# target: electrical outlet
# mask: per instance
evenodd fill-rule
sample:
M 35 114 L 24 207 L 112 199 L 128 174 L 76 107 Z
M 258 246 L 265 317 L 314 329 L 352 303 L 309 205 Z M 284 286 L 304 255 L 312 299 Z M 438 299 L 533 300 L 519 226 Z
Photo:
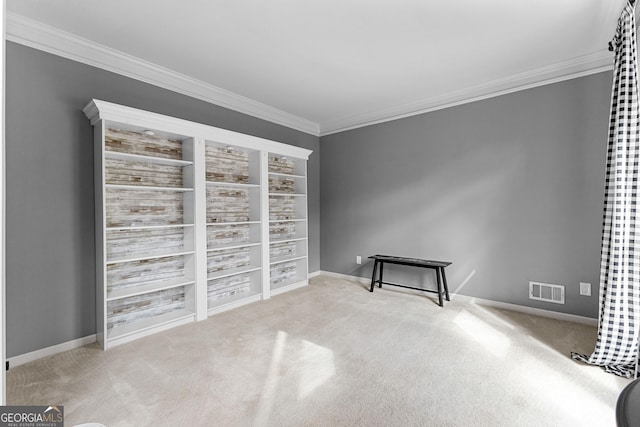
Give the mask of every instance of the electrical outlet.
M 361 256 L 356 256 L 356 264 L 360 264 L 362 263 Z
M 580 295 L 587 296 L 591 296 L 591 284 L 589 283 L 584 282 L 580 282 Z

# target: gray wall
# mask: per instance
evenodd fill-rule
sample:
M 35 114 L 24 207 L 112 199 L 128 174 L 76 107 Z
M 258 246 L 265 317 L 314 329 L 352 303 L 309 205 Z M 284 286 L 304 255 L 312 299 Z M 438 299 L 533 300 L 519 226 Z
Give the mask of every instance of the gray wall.
M 92 98 L 96 98 L 279 141 L 313 150 L 308 166 L 309 218 L 309 260 L 311 273 L 319 269 L 319 138 L 121 76 L 9 42 L 6 51 L 6 191 L 7 333 L 7 356 L 11 357 L 90 335 L 95 333 L 95 285 L 92 128 L 81 110 Z
M 370 277 L 371 264 L 355 265 L 355 256 L 385 253 L 454 261 L 449 270 L 450 289 L 469 295 L 596 318 L 604 171 L 611 73 L 603 73 L 386 123 L 319 138 L 108 72 L 8 42 L 6 54 L 7 258 L 7 357 L 11 357 L 95 333 L 92 130 L 81 109 L 92 97 L 313 149 L 309 165 L 310 271 L 323 270 Z M 527 284 L 530 279 L 567 285 L 567 304 L 563 306 L 527 300 Z M 432 286 L 432 277 L 420 271 L 391 270 L 389 279 L 416 280 Z M 593 284 L 593 297 L 578 296 L 578 282 L 587 281 Z
M 449 289 L 466 295 L 597 318 L 600 242 L 611 73 L 607 72 L 536 88 L 412 117 L 321 137 L 321 270 L 370 278 L 372 264 L 355 265 L 355 255 L 369 256 L 376 253 L 447 260 L 454 263 L 448 270 Z M 566 305 L 528 300 L 528 281 L 538 281 L 566 285 Z M 433 286 L 429 273 L 405 269 L 392 269 L 386 279 L 401 281 L 410 280 Z M 580 281 L 592 283 L 592 297 L 579 296 Z

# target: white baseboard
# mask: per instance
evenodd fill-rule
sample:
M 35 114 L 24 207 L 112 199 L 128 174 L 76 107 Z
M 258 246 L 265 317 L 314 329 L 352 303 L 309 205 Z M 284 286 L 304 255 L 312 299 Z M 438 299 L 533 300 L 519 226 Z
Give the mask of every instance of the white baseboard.
M 597 326 L 597 319 L 593 318 L 569 314 L 531 307 L 474 297 L 452 293 L 451 296 L 466 303 L 475 304 L 514 311 L 537 316 L 584 324 L 592 326 Z M 354 281 L 365 284 L 370 284 L 372 279 L 356 276 L 352 276 L 339 273 L 330 272 L 321 270 L 317 274 Z
M 371 279 L 361 277 L 332 272 L 319 270 L 317 275 L 324 275 L 332 277 L 339 278 L 347 280 L 356 281 L 360 283 L 366 284 L 370 284 L 371 283 Z
M 15 367 L 46 357 L 67 351 L 82 347 L 89 344 L 96 342 L 96 334 L 63 343 L 38 350 L 6 359 L 9 363 L 10 367 Z
M 491 307 L 514 311 L 532 315 L 583 324 L 593 326 L 597 326 L 597 319 L 588 317 L 564 313 L 548 310 L 520 305 L 517 304 L 507 303 L 463 295 L 459 294 L 455 294 L 456 299 L 464 301 L 471 304 L 476 304 Z

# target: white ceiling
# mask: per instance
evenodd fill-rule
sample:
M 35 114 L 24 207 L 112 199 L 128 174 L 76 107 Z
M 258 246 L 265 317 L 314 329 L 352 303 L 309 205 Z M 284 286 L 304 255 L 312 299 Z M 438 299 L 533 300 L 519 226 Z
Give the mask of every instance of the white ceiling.
M 247 0 L 7 0 L 7 39 L 39 48 L 139 78 L 233 108 L 317 134 L 325 134 L 484 97 L 610 68 L 613 58 L 606 48 L 626 0 L 275 0 L 269 1 Z

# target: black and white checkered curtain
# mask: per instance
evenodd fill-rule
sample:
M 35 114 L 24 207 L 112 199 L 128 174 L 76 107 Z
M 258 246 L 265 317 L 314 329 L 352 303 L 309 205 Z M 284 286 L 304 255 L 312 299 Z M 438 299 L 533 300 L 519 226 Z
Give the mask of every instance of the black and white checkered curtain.
M 633 3 L 628 2 L 619 19 L 616 34 L 612 42 L 615 57 L 608 144 L 601 256 L 600 291 L 599 298 L 600 306 L 597 343 L 593 354 L 589 357 L 575 353 L 571 355 L 574 359 L 604 367 L 607 372 L 626 377 L 633 376 L 638 350 L 638 335 L 640 327 L 640 240 L 636 249 L 636 210 L 639 199 L 638 190 L 640 143 L 640 114 L 638 102 L 638 70 L 636 52 L 636 35 Z

